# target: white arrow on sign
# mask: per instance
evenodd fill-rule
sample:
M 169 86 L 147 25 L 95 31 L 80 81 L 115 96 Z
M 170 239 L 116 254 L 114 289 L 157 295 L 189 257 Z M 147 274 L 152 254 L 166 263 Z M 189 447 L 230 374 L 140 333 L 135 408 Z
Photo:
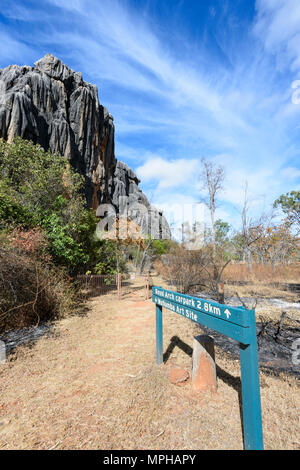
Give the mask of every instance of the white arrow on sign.
M 227 308 L 224 312 L 224 313 L 227 317 L 227 320 L 231 315 L 231 313 Z

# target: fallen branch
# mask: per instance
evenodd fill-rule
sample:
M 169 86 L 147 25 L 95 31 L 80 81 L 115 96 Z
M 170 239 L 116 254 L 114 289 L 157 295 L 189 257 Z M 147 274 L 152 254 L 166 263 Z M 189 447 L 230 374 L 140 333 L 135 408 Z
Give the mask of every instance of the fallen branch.
M 274 336 L 276 341 L 277 341 L 277 337 L 280 335 L 280 331 L 282 327 L 285 316 L 286 316 L 286 312 L 283 311 L 281 315 L 281 316 L 278 326 L 277 330 Z
M 255 302 L 250 308 L 243 302 L 243 301 L 240 297 L 237 291 L 236 294 L 236 295 L 238 299 L 244 307 L 245 309 L 250 310 L 254 310 L 256 308 L 258 300 L 256 297 Z

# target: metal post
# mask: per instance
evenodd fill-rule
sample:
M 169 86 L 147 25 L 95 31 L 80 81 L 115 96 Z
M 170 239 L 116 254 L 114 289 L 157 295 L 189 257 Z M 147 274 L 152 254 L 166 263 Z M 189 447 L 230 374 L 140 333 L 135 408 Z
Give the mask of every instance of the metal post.
M 240 344 L 240 357 L 241 371 L 242 393 L 243 422 L 244 438 L 244 446 L 245 450 L 263 450 L 263 437 L 261 411 L 260 388 L 259 380 L 258 357 L 256 331 L 255 314 L 254 310 L 249 312 L 250 322 L 250 344 Z
M 162 307 L 156 304 L 156 361 L 157 365 L 163 363 L 163 332 L 162 311 Z

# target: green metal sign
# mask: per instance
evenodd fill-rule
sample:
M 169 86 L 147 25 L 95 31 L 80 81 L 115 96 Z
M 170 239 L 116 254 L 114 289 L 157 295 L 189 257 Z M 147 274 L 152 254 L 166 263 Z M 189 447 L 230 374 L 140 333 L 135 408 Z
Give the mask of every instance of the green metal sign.
M 156 352 L 157 364 L 163 363 L 163 338 L 162 315 L 162 307 L 166 308 L 195 322 L 210 328 L 235 340 L 240 343 L 240 353 L 243 413 L 244 447 L 248 450 L 259 450 L 263 449 L 263 441 L 259 378 L 257 347 L 255 314 L 255 310 L 248 310 L 243 307 L 233 307 L 171 291 L 158 287 L 152 287 L 152 300 L 156 305 Z

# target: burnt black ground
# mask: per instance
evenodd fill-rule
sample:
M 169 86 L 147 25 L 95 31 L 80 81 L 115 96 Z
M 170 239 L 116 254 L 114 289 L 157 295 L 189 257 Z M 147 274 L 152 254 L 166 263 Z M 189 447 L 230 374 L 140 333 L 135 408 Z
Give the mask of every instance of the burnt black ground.
M 294 351 L 293 346 L 294 341 L 300 338 L 300 328 L 294 328 L 282 326 L 278 335 L 276 335 L 278 329 L 277 325 L 268 324 L 265 328 L 261 325 L 257 324 L 257 337 L 259 364 L 262 369 L 267 372 L 269 371 L 277 375 L 282 372 L 288 373 L 295 376 L 300 379 L 300 365 L 293 363 L 293 355 Z M 211 335 L 215 341 L 215 345 L 229 353 L 235 358 L 239 358 L 239 343 L 223 335 L 201 325 L 201 330 L 206 334 Z M 299 352 L 298 356 L 300 356 L 300 348 Z

